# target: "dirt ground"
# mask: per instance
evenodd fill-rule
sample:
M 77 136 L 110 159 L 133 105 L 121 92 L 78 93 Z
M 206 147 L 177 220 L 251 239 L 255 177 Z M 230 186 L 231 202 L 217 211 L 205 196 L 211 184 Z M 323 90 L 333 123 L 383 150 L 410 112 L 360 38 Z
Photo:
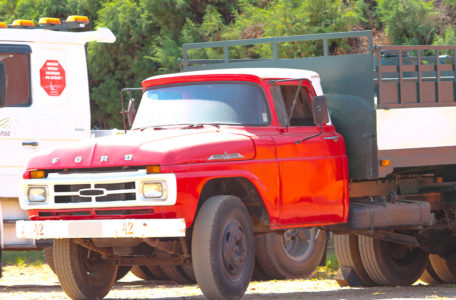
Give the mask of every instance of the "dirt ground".
M 244 299 L 322 299 L 327 300 L 340 299 L 456 299 L 456 285 L 437 285 L 429 286 L 419 282 L 411 287 L 387 287 L 365 288 L 340 288 L 334 280 L 328 279 L 315 278 L 304 280 L 292 280 L 280 281 L 276 280 L 265 282 L 254 282 L 250 284 Z M 0 299 L 68 299 L 58 284 L 57 278 L 47 265 L 43 264 L 39 266 L 4 266 L 3 278 L 0 279 Z M 183 299 L 191 300 L 204 299 L 197 285 L 179 285 L 156 281 L 142 281 L 130 273 L 118 282 L 105 299 L 168 299 L 172 300 Z

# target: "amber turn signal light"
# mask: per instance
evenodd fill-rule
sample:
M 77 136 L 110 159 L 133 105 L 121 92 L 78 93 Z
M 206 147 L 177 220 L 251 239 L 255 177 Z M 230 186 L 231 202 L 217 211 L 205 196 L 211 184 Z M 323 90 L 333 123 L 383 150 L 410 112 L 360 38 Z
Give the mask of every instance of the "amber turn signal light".
M 389 166 L 391 165 L 391 161 L 389 160 L 380 160 L 380 165 L 383 167 Z
M 46 172 L 43 170 L 26 170 L 23 175 L 23 179 L 37 179 L 46 178 Z
M 160 173 L 161 171 L 161 167 L 158 165 L 150 165 L 152 166 L 147 166 L 146 169 L 147 174 L 149 174 Z

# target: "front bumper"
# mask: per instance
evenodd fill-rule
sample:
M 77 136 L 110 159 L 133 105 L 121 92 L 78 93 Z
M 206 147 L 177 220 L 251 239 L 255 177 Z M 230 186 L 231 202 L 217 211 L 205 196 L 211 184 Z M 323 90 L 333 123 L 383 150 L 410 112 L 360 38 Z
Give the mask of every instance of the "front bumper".
M 116 220 L 111 219 L 107 220 L 58 220 L 36 221 L 16 221 L 16 234 L 18 238 L 35 239 L 83 238 L 122 238 L 127 237 L 131 238 L 184 237 L 186 228 L 185 219 L 124 219 Z

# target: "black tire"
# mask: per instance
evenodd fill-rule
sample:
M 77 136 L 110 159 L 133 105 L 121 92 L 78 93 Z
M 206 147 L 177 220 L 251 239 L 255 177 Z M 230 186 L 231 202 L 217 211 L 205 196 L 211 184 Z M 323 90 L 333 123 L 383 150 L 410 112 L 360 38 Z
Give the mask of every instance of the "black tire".
M 275 279 L 280 279 L 299 278 L 306 277 L 313 273 L 317 266 L 320 264 L 325 253 L 327 240 L 326 232 L 320 230 L 315 227 L 310 229 L 295 229 L 289 230 L 282 234 L 272 233 L 263 234 L 256 237 L 255 242 L 256 253 L 256 258 L 259 264 L 267 275 Z
M 47 246 L 43 248 L 43 252 L 47 263 L 51 270 L 55 273 L 56 273 L 55 268 L 54 260 L 53 255 L 53 246 Z
M 170 280 L 170 278 L 163 272 L 162 268 L 158 265 L 147 265 L 148 272 L 149 271 L 152 275 L 152 276 L 155 280 L 159 280 L 164 281 Z
M 428 258 L 426 265 L 426 266 L 421 276 L 420 275 L 420 280 L 429 284 L 437 284 L 444 283 L 436 273 L 431 263 Z
M 118 266 L 117 272 L 116 276 L 115 281 L 117 281 L 121 279 L 127 275 L 132 267 L 130 266 Z
M 195 284 L 196 282 L 196 278 L 194 273 L 193 266 L 190 264 L 186 265 L 182 265 L 182 268 L 186 275 L 191 281 L 192 284 Z
M 256 259 L 254 269 L 252 276 L 252 281 L 268 281 L 274 279 L 275 279 L 265 273 L 265 272 Z
M 144 280 L 151 280 L 155 279 L 155 278 L 148 268 L 144 265 L 135 265 L 131 267 L 131 272 L 137 277 Z
M 376 284 L 385 286 L 390 285 L 403 285 L 405 286 L 413 284 L 421 275 L 426 265 L 426 253 L 418 248 L 414 248 L 380 240 L 365 236 L 359 236 L 358 239 L 361 258 L 364 266 L 369 276 Z
M 117 266 L 104 259 L 98 254 L 74 243 L 69 239 L 59 239 L 54 241 L 54 246 L 53 250 L 56 273 L 59 279 L 62 288 L 69 297 L 73 299 L 101 299 L 109 292 L 115 281 L 117 273 Z
M 182 267 L 183 266 L 177 265 L 161 265 L 161 269 L 163 270 L 164 274 L 172 280 L 179 284 L 192 284 L 195 282 L 190 278 L 188 277 Z
M 192 239 L 192 258 L 195 275 L 200 288 L 205 296 L 210 299 L 240 299 L 247 288 L 253 272 L 255 257 L 253 229 L 247 210 L 240 199 L 233 196 L 222 195 L 211 197 L 206 200 L 198 212 L 194 225 Z
M 360 281 L 362 286 L 374 286 L 375 284 L 369 276 L 366 271 L 363 265 L 360 254 L 359 250 L 358 241 L 358 235 L 351 235 L 345 234 L 343 235 L 334 235 L 334 246 L 336 254 L 337 259 L 340 267 L 351 267 L 356 275 Z
M 163 272 L 165 276 L 179 284 L 190 284 L 194 283 L 192 279 L 187 276 L 181 265 L 161 265 L 160 267 Z M 171 255 L 165 251 L 156 249 L 157 255 L 159 257 L 171 257 Z
M 160 266 L 156 265 L 136 265 L 131 268 L 131 272 L 136 276 L 141 279 L 146 280 L 170 280 L 170 278 L 166 276 Z
M 431 264 L 433 269 L 438 277 L 445 283 L 455 283 L 456 281 L 456 259 L 445 259 L 436 254 L 429 254 L 429 260 Z

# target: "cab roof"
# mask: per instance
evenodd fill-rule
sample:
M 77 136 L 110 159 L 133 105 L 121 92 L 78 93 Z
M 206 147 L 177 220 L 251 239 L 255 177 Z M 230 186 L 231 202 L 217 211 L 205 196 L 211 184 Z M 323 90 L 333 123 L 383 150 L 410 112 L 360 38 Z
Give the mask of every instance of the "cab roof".
M 224 69 L 206 70 L 185 72 L 154 76 L 150 77 L 145 80 L 146 81 L 158 79 L 162 79 L 172 77 L 192 76 L 199 75 L 237 75 L 235 74 L 243 75 L 250 75 L 255 76 L 262 79 L 267 79 L 271 78 L 278 79 L 305 78 L 310 80 L 319 78 L 319 76 L 316 72 L 312 71 L 299 69 L 281 68 L 232 68 L 228 69 Z
M 116 38 L 109 28 L 98 27 L 96 31 L 73 32 L 67 31 L 56 31 L 44 29 L 31 29 L 27 28 L 21 29 L 0 29 L 0 42 L 41 42 L 48 43 L 71 44 L 84 44 L 91 41 L 95 41 L 105 43 L 113 43 Z
M 236 75 L 245 79 L 243 80 L 276 79 L 306 79 L 311 82 L 317 95 L 322 95 L 322 90 L 320 84 L 320 78 L 317 72 L 307 70 L 286 68 L 232 68 L 230 69 L 222 69 L 206 70 L 185 72 L 154 76 L 145 79 L 142 83 L 143 89 L 153 86 L 165 84 L 203 80 L 208 80 L 212 76 L 219 79 L 222 78 L 228 80 L 236 79 Z M 189 80 L 191 76 L 195 77 L 194 80 Z

